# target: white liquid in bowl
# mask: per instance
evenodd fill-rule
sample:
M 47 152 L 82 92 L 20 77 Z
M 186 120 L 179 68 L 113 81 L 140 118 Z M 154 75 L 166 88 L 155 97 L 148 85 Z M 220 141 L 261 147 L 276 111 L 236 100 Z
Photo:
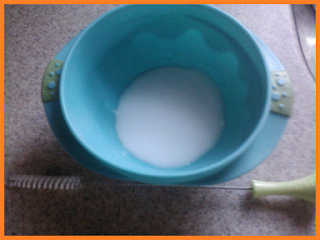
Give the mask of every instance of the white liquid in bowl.
M 166 67 L 153 70 L 137 77 L 125 90 L 119 101 L 118 109 L 115 111 L 116 117 L 116 130 L 119 138 L 125 149 L 137 158 L 156 167 L 170 168 L 183 166 L 195 161 L 208 151 L 213 148 L 221 135 L 224 123 L 223 114 L 223 105 L 221 96 L 218 88 L 210 82 L 208 77 L 200 72 L 190 69 L 178 67 Z

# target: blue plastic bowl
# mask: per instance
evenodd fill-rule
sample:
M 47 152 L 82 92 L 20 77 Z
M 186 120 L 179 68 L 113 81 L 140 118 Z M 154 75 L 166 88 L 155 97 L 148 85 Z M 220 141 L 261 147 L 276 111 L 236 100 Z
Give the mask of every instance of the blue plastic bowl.
M 227 167 L 250 146 L 261 129 L 270 110 L 270 82 L 267 68 L 259 48 L 246 28 L 228 14 L 211 6 L 203 5 L 124 5 L 108 12 L 89 25 L 81 34 L 71 49 L 65 62 L 61 77 L 60 92 L 61 107 L 65 120 L 73 135 L 86 150 L 111 169 L 134 180 L 150 183 L 165 184 L 180 184 L 208 177 Z M 137 76 L 147 71 L 164 66 L 178 66 L 197 69 L 212 77 L 220 89 L 225 107 L 225 129 L 217 145 L 203 157 L 187 166 L 172 169 L 158 168 L 141 161 L 130 154 L 120 154 L 124 151 L 115 131 L 115 116 L 113 110 L 117 109 L 119 98 L 128 84 Z

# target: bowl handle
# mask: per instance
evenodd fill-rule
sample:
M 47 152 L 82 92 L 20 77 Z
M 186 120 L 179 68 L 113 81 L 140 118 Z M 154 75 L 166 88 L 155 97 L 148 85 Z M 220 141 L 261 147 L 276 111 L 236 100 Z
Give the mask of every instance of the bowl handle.
M 51 60 L 47 66 L 43 75 L 41 91 L 42 100 L 44 103 L 47 102 L 58 100 L 59 96 L 59 82 L 62 69 L 63 65 L 64 62 L 60 60 Z
M 263 55 L 267 66 L 270 72 L 271 83 L 272 87 L 272 92 L 271 112 L 285 116 L 289 117 L 291 115 L 293 104 L 293 90 L 291 82 L 288 74 L 285 70 L 283 66 L 280 61 L 266 44 L 257 36 L 249 30 L 248 30 L 254 39 Z
M 272 88 L 271 103 L 271 110 L 272 112 L 286 116 L 290 116 L 292 112 L 293 104 L 293 91 L 291 82 L 289 76 L 285 70 L 281 70 L 283 71 L 271 71 L 271 84 Z

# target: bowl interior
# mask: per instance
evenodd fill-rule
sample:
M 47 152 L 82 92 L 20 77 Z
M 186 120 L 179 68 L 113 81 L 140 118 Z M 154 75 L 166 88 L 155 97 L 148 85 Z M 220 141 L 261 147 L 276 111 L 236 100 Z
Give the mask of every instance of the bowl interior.
M 62 109 L 68 125 L 75 136 L 85 148 L 115 169 L 136 174 L 142 174 L 159 177 L 197 174 L 201 172 L 205 175 L 221 169 L 227 165 L 248 146 L 264 116 L 266 115 L 269 83 L 263 59 L 258 48 L 248 33 L 238 22 L 219 10 L 208 6 L 164 5 L 158 6 L 146 5 L 121 7 L 101 17 L 85 29 L 71 50 L 67 59 L 62 73 L 60 93 Z M 196 69 L 210 76 L 221 91 L 224 104 L 225 122 L 225 128 L 217 145 L 200 159 L 188 166 L 172 169 L 163 169 L 151 166 L 139 160 L 124 150 L 117 137 L 115 126 L 115 115 L 113 111 L 117 109 L 117 105 L 120 97 L 126 87 L 137 76 L 152 69 L 159 68 L 166 66 L 177 66 Z

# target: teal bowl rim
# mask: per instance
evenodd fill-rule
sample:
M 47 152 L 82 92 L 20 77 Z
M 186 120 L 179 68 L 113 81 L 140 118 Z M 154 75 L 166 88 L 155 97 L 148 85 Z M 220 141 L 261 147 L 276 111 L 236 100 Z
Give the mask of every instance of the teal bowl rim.
M 149 174 L 146 172 L 135 171 L 124 166 L 120 166 L 109 161 L 104 157 L 98 154 L 85 143 L 77 133 L 68 114 L 67 108 L 65 104 L 65 98 L 63 92 L 67 92 L 67 89 L 65 89 L 64 80 L 66 76 L 65 71 L 61 72 L 60 97 L 61 109 L 67 125 L 77 141 L 83 146 L 85 150 L 89 152 L 102 162 L 106 164 L 113 170 L 134 180 L 149 181 L 162 179 L 165 182 L 188 182 L 209 176 L 223 169 L 229 165 L 241 155 L 250 146 L 261 130 L 270 112 L 270 106 L 271 102 L 270 97 L 271 92 L 270 87 L 271 86 L 269 73 L 266 61 L 259 47 L 248 30 L 236 19 L 227 13 L 211 5 L 191 5 L 194 7 L 203 8 L 216 13 L 220 14 L 225 18 L 229 20 L 231 24 L 233 24 L 241 29 L 244 35 L 248 36 L 248 40 L 254 46 L 254 50 L 259 57 L 265 69 L 266 89 L 265 105 L 259 121 L 257 125 L 248 138 L 232 153 L 218 162 L 200 169 L 190 170 L 177 172 L 179 171 L 172 172 L 168 169 L 164 168 L 161 174 Z M 79 42 L 81 42 L 83 37 L 100 21 L 106 17 L 116 14 L 126 8 L 129 8 L 133 5 L 122 5 L 110 10 L 93 21 L 80 33 L 78 38 L 71 48 L 64 63 L 64 69 L 69 67 L 72 56 L 72 54 L 75 50 Z

